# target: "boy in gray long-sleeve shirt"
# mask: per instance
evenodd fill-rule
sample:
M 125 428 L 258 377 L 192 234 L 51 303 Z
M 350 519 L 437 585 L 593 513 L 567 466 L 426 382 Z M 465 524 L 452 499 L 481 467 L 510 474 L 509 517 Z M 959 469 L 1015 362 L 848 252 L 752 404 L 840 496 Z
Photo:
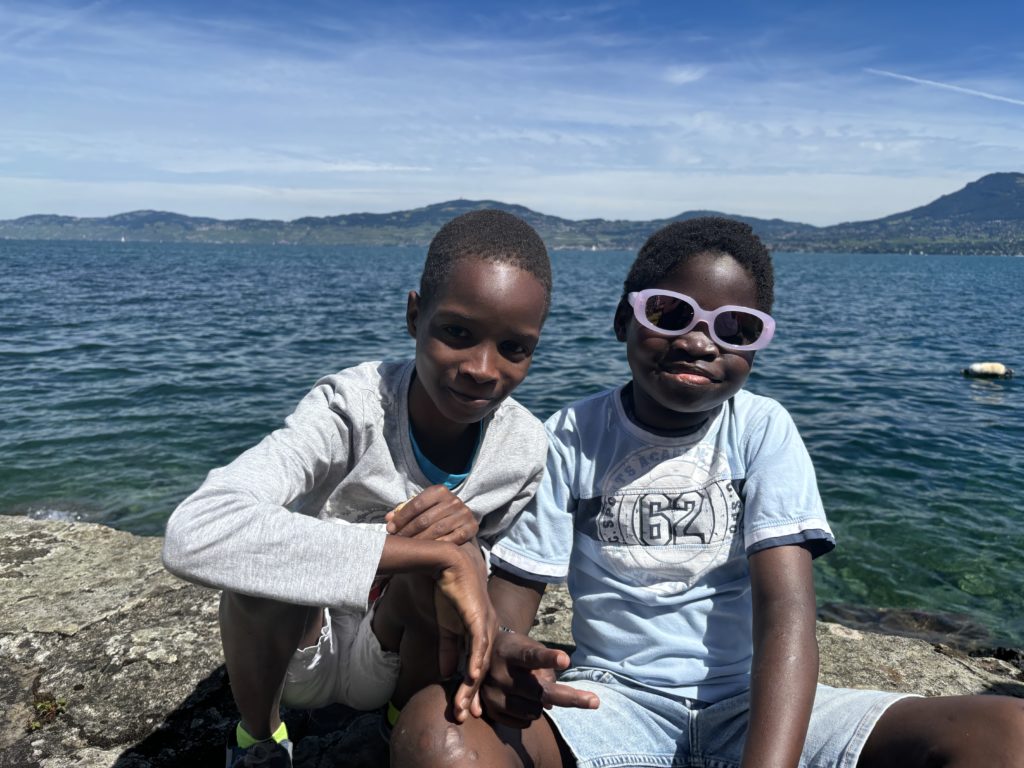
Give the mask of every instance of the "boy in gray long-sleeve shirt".
M 500 533 L 533 494 L 543 470 L 547 442 L 540 422 L 508 396 L 526 375 L 550 303 L 551 273 L 545 246 L 531 227 L 513 215 L 488 209 L 459 216 L 440 229 L 429 249 L 419 291 L 408 294 L 407 327 L 416 344 L 415 360 L 396 363 L 367 363 L 321 379 L 280 428 L 225 467 L 212 470 L 200 488 L 180 505 L 169 520 L 163 554 L 166 568 L 183 578 L 223 590 L 220 620 L 228 672 L 242 719 L 228 744 L 228 766 L 259 758 L 271 765 L 290 766 L 291 744 L 278 713 L 280 702 L 310 708 L 337 702 L 368 710 L 390 701 L 399 707 L 420 687 L 456 673 L 460 635 L 466 636 L 468 651 L 464 679 L 455 697 L 457 719 L 481 714 L 476 692 L 486 671 L 497 622 L 486 593 L 486 569 L 478 546 Z

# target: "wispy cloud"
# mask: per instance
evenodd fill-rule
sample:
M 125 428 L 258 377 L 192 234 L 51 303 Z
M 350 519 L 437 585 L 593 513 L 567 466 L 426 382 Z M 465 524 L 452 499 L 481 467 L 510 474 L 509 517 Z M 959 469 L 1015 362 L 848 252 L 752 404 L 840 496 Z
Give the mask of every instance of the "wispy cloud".
M 708 68 L 703 66 L 689 65 L 685 66 L 677 66 L 669 68 L 664 75 L 664 80 L 673 85 L 683 85 L 696 82 L 703 79 L 708 74 Z
M 644 4 L 631 0 L 527 0 L 482 14 L 469 0 L 429 6 L 405 0 L 386 5 L 354 4 L 343 12 L 321 0 L 275 0 L 246 6 L 167 2 L 142 5 L 100 0 L 9 0 L 0 4 L 0 175 L 0 219 L 15 210 L 122 210 L 141 205 L 217 215 L 299 216 L 318 212 L 412 207 L 458 196 L 509 199 L 555 213 L 639 218 L 676 213 L 691 202 L 739 213 L 770 213 L 818 223 L 857 215 L 841 194 L 875 186 L 867 201 L 886 214 L 900 209 L 894 181 L 923 177 L 962 183 L 989 171 L 1024 168 L 1024 141 L 1014 119 L 1014 82 L 1024 82 L 1024 63 L 1014 57 L 1015 37 L 985 35 L 984 55 L 945 46 L 940 65 L 933 50 L 943 35 L 932 27 L 928 46 L 917 45 L 894 25 L 879 33 L 868 10 L 819 14 L 811 23 L 772 3 L 754 20 L 708 5 Z M 970 109 L 952 110 L 934 98 L 939 87 L 975 99 Z M 880 76 L 919 86 L 900 100 L 878 90 Z M 897 73 L 956 71 L 958 86 Z M 834 198 L 813 189 L 832 180 L 844 180 Z M 884 60 L 890 69 L 867 69 Z
M 866 68 L 865 71 L 869 73 L 916 84 L 932 87 L 981 98 L 1020 106 L 1024 106 L 1024 100 L 1004 96 L 983 91 L 927 79 L 915 77 L 878 69 Z
M 56 34 L 76 25 L 108 4 L 108 0 L 95 0 L 75 9 L 59 10 L 49 13 L 44 10 L 22 16 L 19 23 L 11 24 L 5 33 L 0 34 L 0 43 L 16 46 L 29 46 L 50 35 Z

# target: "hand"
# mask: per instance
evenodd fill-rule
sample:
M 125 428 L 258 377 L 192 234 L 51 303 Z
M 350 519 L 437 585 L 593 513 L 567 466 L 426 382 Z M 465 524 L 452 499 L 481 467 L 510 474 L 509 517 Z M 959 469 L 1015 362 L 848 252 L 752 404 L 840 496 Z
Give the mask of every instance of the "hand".
M 489 667 L 491 652 L 497 630 L 497 616 L 487 593 L 487 574 L 482 555 L 474 543 L 454 548 L 455 555 L 450 564 L 442 568 L 436 578 L 435 607 L 438 630 L 439 667 L 443 675 L 454 673 L 464 637 L 468 642 L 468 656 L 464 679 L 456 692 L 453 705 L 456 722 L 464 722 L 469 715 L 480 717 L 483 713 L 478 693 Z
M 498 723 L 517 728 L 524 728 L 540 717 L 544 710 L 554 706 L 596 709 L 600 703 L 596 694 L 556 682 L 556 672 L 567 668 L 570 662 L 569 656 L 563 651 L 549 648 L 527 636 L 515 633 L 499 632 L 495 639 L 489 675 L 481 688 L 480 696 L 489 717 Z
M 476 536 L 479 526 L 471 510 L 445 486 L 435 485 L 429 487 L 411 499 L 386 514 L 385 519 L 388 533 L 408 537 L 444 541 L 459 544 L 469 541 Z

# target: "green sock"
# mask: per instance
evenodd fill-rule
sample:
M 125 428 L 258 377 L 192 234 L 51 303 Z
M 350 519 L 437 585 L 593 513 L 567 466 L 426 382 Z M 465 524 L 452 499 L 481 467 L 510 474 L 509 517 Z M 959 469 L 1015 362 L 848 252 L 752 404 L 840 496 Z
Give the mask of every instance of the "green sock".
M 394 705 L 391 701 L 388 702 L 387 717 L 387 721 L 390 726 L 394 727 L 402 711 Z
M 240 720 L 236 727 L 236 739 L 239 747 L 243 748 L 247 748 L 261 741 L 267 741 L 271 739 L 257 739 L 251 736 L 243 727 Z M 283 720 L 277 730 L 272 734 L 271 738 L 274 742 L 279 743 L 288 738 L 288 733 L 286 725 Z

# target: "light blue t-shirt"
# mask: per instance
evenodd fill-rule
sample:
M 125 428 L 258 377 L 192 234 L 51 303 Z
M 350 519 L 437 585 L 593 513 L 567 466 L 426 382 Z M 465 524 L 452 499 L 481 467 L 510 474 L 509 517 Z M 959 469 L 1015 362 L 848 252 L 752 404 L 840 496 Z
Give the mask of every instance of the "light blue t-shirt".
M 834 548 L 834 539 L 825 517 L 810 458 L 789 414 L 776 401 L 741 391 L 697 432 L 683 437 L 663 437 L 644 430 L 626 416 L 619 388 L 576 402 L 547 419 L 549 451 L 545 475 L 536 496 L 492 547 L 492 563 L 533 580 L 558 581 L 566 578 L 573 601 L 574 666 L 603 669 L 646 686 L 710 704 L 748 689 L 752 649 L 752 617 L 748 556 L 763 548 L 800 543 L 819 555 Z

